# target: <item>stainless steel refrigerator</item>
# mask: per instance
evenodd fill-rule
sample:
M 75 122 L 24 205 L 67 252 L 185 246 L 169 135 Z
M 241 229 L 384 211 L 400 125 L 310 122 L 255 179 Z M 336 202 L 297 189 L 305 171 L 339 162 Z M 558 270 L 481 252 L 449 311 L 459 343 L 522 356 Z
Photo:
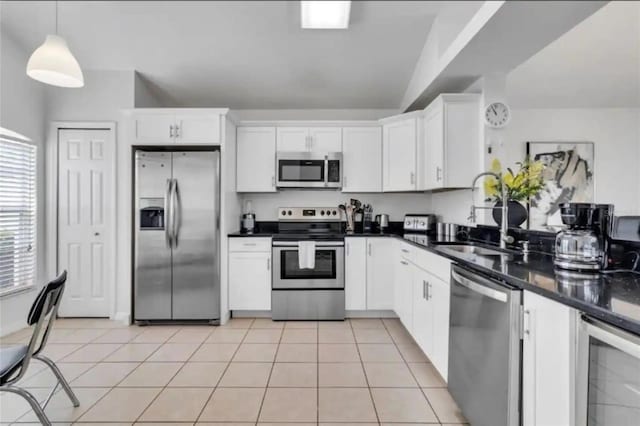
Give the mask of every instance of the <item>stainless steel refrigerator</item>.
M 152 151 L 138 148 L 134 154 L 135 161 L 134 198 L 134 320 L 138 322 L 207 320 L 213 322 L 218 321 L 220 312 L 219 197 L 219 171 L 220 151 Z

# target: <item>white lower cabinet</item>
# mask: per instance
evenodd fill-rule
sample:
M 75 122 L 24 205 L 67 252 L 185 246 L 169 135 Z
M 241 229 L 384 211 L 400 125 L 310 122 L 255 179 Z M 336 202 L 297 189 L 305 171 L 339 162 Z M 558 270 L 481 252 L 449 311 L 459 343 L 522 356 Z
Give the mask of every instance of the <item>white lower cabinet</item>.
M 448 361 L 449 339 L 449 324 L 450 302 L 450 284 L 438 278 L 432 277 L 429 282 L 429 296 L 433 306 L 433 335 L 432 333 L 433 345 L 432 351 L 429 356 L 433 364 L 446 382 L 448 379 Z
M 571 308 L 528 291 L 523 291 L 524 314 L 523 371 L 522 386 L 523 426 L 556 426 L 573 424 L 572 408 L 574 399 L 572 389 L 575 367 L 575 320 L 577 313 Z
M 367 269 L 367 238 L 357 237 L 345 238 L 345 306 L 346 310 L 367 310 L 367 277 L 366 273 Z
M 428 290 L 428 282 L 431 276 L 424 271 L 416 267 L 413 277 L 413 331 L 412 336 L 424 353 L 430 358 L 433 352 L 434 343 L 433 334 L 434 327 L 433 322 L 434 303 L 430 301 Z
M 413 279 L 415 266 L 412 265 L 408 260 L 401 256 L 397 261 L 395 279 L 395 295 L 394 299 L 395 307 L 395 311 L 405 328 L 411 333 L 413 329 Z
M 271 259 L 270 242 L 268 238 L 239 238 L 230 240 L 230 250 L 228 259 L 229 293 L 229 309 L 234 310 L 271 310 Z M 243 240 L 240 244 L 234 240 Z M 263 249 L 269 247 L 268 251 Z
M 367 238 L 367 267 L 366 271 L 367 283 L 367 309 L 372 310 L 394 310 L 394 267 L 390 260 L 395 258 L 394 247 L 394 241 L 390 238 L 379 237 L 377 238 Z

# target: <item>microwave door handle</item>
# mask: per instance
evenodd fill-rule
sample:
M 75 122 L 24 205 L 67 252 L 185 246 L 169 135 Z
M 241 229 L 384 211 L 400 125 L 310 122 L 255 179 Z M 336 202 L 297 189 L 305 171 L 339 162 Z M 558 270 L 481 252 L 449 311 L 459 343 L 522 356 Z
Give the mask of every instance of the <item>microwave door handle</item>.
M 328 157 L 326 154 L 324 157 L 324 186 L 327 187 L 328 187 L 328 182 L 329 166 L 329 162 Z

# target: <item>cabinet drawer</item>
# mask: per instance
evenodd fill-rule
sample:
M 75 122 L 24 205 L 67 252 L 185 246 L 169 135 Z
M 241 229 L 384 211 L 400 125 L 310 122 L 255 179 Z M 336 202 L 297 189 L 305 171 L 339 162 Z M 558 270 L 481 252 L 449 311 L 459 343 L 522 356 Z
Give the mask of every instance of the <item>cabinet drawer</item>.
M 229 238 L 229 252 L 271 252 L 271 238 L 253 237 L 242 237 L 240 238 Z
M 416 251 L 418 251 L 415 247 L 409 244 L 404 242 L 400 242 L 399 247 L 400 257 L 404 259 L 413 263 L 415 263 L 415 255 Z
M 415 252 L 414 262 L 417 266 L 442 280 L 447 283 L 450 281 L 451 261 L 445 258 L 425 250 L 420 249 L 416 249 Z

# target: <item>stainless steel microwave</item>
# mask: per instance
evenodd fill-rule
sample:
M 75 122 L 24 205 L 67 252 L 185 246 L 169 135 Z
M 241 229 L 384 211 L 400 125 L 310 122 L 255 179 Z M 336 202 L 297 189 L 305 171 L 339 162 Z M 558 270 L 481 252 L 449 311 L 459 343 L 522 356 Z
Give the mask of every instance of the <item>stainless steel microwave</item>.
M 312 152 L 278 152 L 276 156 L 277 178 L 277 188 L 319 188 L 338 189 L 342 187 L 342 153 L 336 152 L 330 152 L 325 154 L 321 154 Z

